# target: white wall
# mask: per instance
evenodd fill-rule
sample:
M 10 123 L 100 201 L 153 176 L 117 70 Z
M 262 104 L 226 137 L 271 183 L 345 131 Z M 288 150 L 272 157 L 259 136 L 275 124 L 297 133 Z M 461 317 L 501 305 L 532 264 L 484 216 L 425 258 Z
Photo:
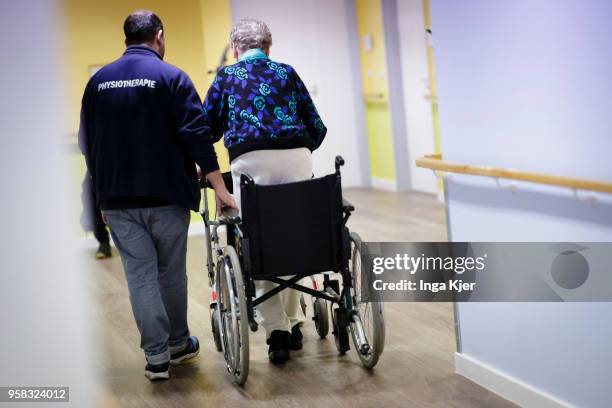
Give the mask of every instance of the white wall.
M 434 142 L 433 121 L 431 104 L 424 96 L 431 94 L 428 88 L 429 79 L 424 14 L 422 0 L 397 0 L 397 15 L 399 34 L 404 103 L 408 143 L 411 183 L 411 188 L 420 192 L 437 193 L 437 185 L 435 177 L 431 171 L 416 167 L 415 159 L 434 152 Z
M 0 13 L 0 37 L 12 39 L 1 43 L 2 64 L 0 68 L 0 184 L 2 195 L 0 206 L 2 281 L 0 285 L 0 386 L 70 386 L 70 402 L 51 404 L 58 407 L 97 406 L 101 396 L 95 389 L 93 351 L 99 350 L 91 331 L 92 316 L 88 311 L 92 301 L 86 284 L 84 271 L 79 266 L 73 244 L 77 229 L 78 211 L 71 205 L 77 202 L 78 193 L 72 191 L 73 181 L 63 126 L 65 82 L 60 74 L 61 53 L 58 49 L 61 10 L 55 9 L 59 2 L 39 1 L 3 1 Z
M 612 181 L 612 75 L 612 3 L 607 0 L 519 0 L 508 2 L 484 0 L 434 0 L 431 5 L 437 67 L 443 152 L 446 159 L 457 162 L 491 165 Z M 610 388 L 612 360 L 612 303 L 537 304 L 529 303 L 483 304 L 458 304 L 462 353 L 570 404 L 582 407 L 612 407 Z M 448 220 L 452 241 L 612 241 L 612 197 L 599 194 L 600 203 L 593 208 L 575 199 L 570 191 L 520 183 L 516 194 L 496 189 L 493 180 L 455 177 L 447 189 Z
M 343 170 L 343 186 L 361 186 L 369 184 L 369 169 L 363 109 L 360 105 L 360 83 L 354 79 L 359 75 L 359 64 L 356 45 L 357 37 L 354 31 L 354 12 L 348 0 L 322 0 L 296 1 L 268 0 L 232 0 L 232 13 L 235 21 L 246 16 L 261 19 L 269 25 L 273 36 L 273 45 L 271 49 L 271 58 L 291 65 L 295 68 L 306 84 L 328 129 L 326 140 L 313 156 L 315 175 L 322 175 L 333 171 L 334 156 L 341 154 L 347 163 Z

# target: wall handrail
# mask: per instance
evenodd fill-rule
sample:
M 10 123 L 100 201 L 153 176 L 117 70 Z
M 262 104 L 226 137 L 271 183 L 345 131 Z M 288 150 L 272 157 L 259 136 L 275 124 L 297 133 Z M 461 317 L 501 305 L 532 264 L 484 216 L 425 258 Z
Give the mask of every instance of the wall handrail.
M 430 154 L 416 160 L 416 166 L 442 172 L 464 174 L 504 179 L 526 181 L 534 183 L 565 187 L 575 190 L 588 190 L 612 194 L 612 182 L 569 177 L 533 172 L 523 171 L 485 166 L 462 164 L 443 161 L 441 154 Z

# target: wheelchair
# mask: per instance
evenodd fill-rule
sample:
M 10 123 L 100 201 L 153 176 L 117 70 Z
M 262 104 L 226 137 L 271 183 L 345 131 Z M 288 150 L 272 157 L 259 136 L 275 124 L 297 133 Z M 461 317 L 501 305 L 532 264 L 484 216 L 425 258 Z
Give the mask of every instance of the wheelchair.
M 242 215 L 224 213 L 217 219 L 210 217 L 206 188 L 213 188 L 205 181 L 201 182 L 204 204 L 200 212 L 206 227 L 205 239 L 209 284 L 213 291 L 210 313 L 213 336 L 217 350 L 223 354 L 227 371 L 234 382 L 242 386 L 247 380 L 249 372 L 249 330 L 255 331 L 259 328 L 255 318 L 256 306 L 288 287 L 312 296 L 315 326 L 320 337 L 324 338 L 329 330 L 328 310 L 331 315 L 331 327 L 337 350 L 341 355 L 350 350 L 350 337 L 363 367 L 373 369 L 384 349 L 385 329 L 383 303 L 374 301 L 366 301 L 361 297 L 362 255 L 369 250 L 357 234 L 349 232 L 346 223 L 355 208 L 342 197 L 340 166 L 344 165 L 343 157 L 337 156 L 335 162 L 335 172 L 326 176 L 309 180 L 277 185 L 257 185 L 249 175 L 243 174 L 240 180 Z M 268 280 L 278 285 L 256 298 L 255 280 Z M 304 277 L 323 276 L 322 286 L 313 279 L 311 288 L 299 283 Z M 233 187 L 231 173 L 222 175 L 230 193 Z M 226 245 L 221 242 L 220 229 L 225 229 Z

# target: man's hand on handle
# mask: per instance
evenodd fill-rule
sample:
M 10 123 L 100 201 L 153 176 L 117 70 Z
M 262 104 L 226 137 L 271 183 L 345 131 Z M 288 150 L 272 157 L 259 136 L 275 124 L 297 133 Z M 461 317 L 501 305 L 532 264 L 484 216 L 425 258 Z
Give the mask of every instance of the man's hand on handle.
M 221 214 L 222 209 L 228 207 L 233 209 L 238 210 L 238 208 L 233 197 L 229 192 L 226 187 L 221 174 L 219 170 L 206 174 L 207 181 L 214 187 L 215 193 L 215 198 L 216 202 L 217 214 Z
M 233 197 L 223 185 L 223 191 L 215 190 L 215 196 L 217 212 L 218 215 L 221 215 L 223 210 L 229 208 L 233 209 L 238 211 L 238 208 Z

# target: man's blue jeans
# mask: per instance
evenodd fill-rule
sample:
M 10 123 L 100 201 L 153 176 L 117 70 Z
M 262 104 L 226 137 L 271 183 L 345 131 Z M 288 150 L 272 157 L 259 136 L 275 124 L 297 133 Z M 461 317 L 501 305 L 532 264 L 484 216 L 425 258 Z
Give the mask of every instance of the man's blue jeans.
M 128 285 L 133 313 L 141 336 L 141 347 L 144 351 L 148 362 L 152 364 L 161 364 L 169 361 L 171 353 L 182 351 L 186 346 L 189 335 L 187 320 L 187 286 L 186 263 L 187 236 L 190 217 L 189 210 L 176 206 L 157 207 L 119 210 L 104 210 L 110 229 L 113 240 L 120 253 Z

